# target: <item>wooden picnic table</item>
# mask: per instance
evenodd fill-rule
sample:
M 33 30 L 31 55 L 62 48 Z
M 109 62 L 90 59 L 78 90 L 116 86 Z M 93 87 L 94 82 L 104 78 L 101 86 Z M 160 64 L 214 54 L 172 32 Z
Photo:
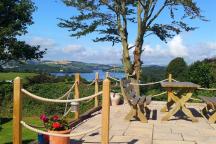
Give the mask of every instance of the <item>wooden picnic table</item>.
M 168 100 L 167 104 L 160 110 L 163 112 L 169 111 L 168 112 L 165 116 L 162 117 L 163 122 L 169 120 L 171 116 L 172 116 L 180 110 L 183 110 L 181 111 L 193 121 L 191 122 L 197 122 L 198 120 L 196 119 L 188 108 L 186 108 L 185 104 L 191 97 L 194 91 L 195 90 L 201 86 L 196 84 L 195 84 L 191 82 L 163 82 L 162 81 L 161 86 L 167 90 Z M 175 106 L 171 109 L 170 109 L 173 104 L 175 104 Z

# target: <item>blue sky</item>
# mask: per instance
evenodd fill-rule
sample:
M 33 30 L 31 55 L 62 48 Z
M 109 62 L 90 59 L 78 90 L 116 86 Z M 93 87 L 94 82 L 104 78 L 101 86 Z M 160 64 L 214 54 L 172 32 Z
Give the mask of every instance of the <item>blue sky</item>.
M 45 48 L 49 49 L 43 59 L 46 60 L 74 60 L 78 61 L 99 63 L 110 64 L 120 64 L 121 54 L 121 45 L 119 44 L 112 47 L 112 43 L 95 43 L 91 41 L 95 34 L 88 35 L 79 39 L 73 38 L 69 36 L 70 34 L 67 30 L 59 27 L 57 25 L 60 21 L 56 18 L 64 18 L 66 19 L 76 14 L 76 10 L 72 8 L 67 7 L 59 0 L 33 0 L 37 7 L 37 11 L 34 13 L 33 18 L 34 24 L 28 28 L 29 33 L 21 37 L 21 39 L 26 41 L 30 44 L 35 45 L 41 45 L 41 49 Z M 142 59 L 146 65 L 156 64 L 159 65 L 165 65 L 172 59 L 178 56 L 183 57 L 189 63 L 209 57 L 213 57 L 216 56 L 216 16 L 215 12 L 216 8 L 216 0 L 196 0 L 198 4 L 201 8 L 205 16 L 211 21 L 208 22 L 196 21 L 190 21 L 190 25 L 200 27 L 196 30 L 188 33 L 183 33 L 179 35 L 168 41 L 167 45 L 154 36 L 146 38 L 144 46 L 145 50 L 142 56 Z M 132 45 L 136 36 L 136 28 L 134 28 L 134 25 L 129 25 L 129 43 Z M 168 20 L 165 12 L 158 20 L 166 22 Z

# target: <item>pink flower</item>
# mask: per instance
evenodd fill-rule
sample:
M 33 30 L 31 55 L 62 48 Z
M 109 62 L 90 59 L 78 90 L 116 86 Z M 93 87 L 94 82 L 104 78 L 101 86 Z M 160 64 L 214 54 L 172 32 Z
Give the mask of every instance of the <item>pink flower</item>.
M 58 122 L 54 122 L 52 125 L 53 128 L 60 128 L 61 126 L 62 125 Z
M 52 118 L 54 121 L 58 120 L 60 118 L 56 115 L 55 114 Z
M 48 122 L 49 119 L 47 118 L 45 114 L 42 114 L 40 117 L 40 118 L 44 123 Z

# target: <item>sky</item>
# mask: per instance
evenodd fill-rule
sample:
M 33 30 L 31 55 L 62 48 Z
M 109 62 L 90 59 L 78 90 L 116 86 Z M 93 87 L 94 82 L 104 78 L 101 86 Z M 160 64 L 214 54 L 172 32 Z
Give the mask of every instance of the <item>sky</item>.
M 121 64 L 122 46 L 118 44 L 112 47 L 112 43 L 104 42 L 106 43 L 96 43 L 91 40 L 97 35 L 95 34 L 88 35 L 79 39 L 70 36 L 70 33 L 67 29 L 58 27 L 57 24 L 61 21 L 57 18 L 67 19 L 74 15 L 76 15 L 77 11 L 70 7 L 66 7 L 61 0 L 33 0 L 37 8 L 33 15 L 34 24 L 28 27 L 28 33 L 20 38 L 21 39 L 32 45 L 40 45 L 42 50 L 43 49 L 47 48 L 47 52 L 44 56 L 43 60 L 66 60 L 79 61 L 91 63 L 114 64 Z M 160 41 L 156 36 L 150 36 L 145 39 L 143 47 L 145 50 L 142 55 L 142 59 L 145 65 L 167 65 L 170 61 L 176 57 L 183 57 L 186 61 L 189 64 L 202 59 L 214 57 L 216 56 L 216 16 L 215 12 L 216 8 L 216 0 L 195 0 L 201 9 L 203 15 L 210 21 L 206 22 L 196 20 L 188 22 L 192 26 L 199 27 L 194 31 L 188 32 L 184 32 L 165 43 Z M 129 34 L 129 44 L 133 46 L 137 31 L 132 24 L 128 26 Z M 164 13 L 159 17 L 158 21 L 168 21 L 166 13 Z

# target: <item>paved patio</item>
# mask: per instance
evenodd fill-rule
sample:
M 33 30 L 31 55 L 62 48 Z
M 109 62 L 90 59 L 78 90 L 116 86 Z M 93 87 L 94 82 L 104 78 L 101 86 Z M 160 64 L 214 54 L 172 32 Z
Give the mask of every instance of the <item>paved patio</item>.
M 199 122 L 193 123 L 189 120 L 185 119 L 181 112 L 176 114 L 174 118 L 173 116 L 170 121 L 161 121 L 161 118 L 165 113 L 160 112 L 160 109 L 166 104 L 163 102 L 153 101 L 150 105 L 151 112 L 149 116 L 149 121 L 145 124 L 135 120 L 129 122 L 124 120 L 125 115 L 129 112 L 130 107 L 126 104 L 118 106 L 111 106 L 110 121 L 110 143 L 115 144 L 119 143 L 122 144 L 216 144 L 216 124 L 209 124 L 207 120 L 202 117 L 199 112 L 206 104 L 200 103 L 190 103 L 186 105 L 192 110 L 194 116 L 198 118 Z M 72 138 L 73 144 L 86 143 L 84 144 L 90 143 L 95 144 L 100 143 L 101 135 L 100 129 L 83 136 Z M 100 112 L 96 112 L 94 116 L 85 121 L 81 124 L 74 130 L 71 132 L 79 132 L 87 130 L 93 128 L 97 125 L 101 124 L 101 116 Z

